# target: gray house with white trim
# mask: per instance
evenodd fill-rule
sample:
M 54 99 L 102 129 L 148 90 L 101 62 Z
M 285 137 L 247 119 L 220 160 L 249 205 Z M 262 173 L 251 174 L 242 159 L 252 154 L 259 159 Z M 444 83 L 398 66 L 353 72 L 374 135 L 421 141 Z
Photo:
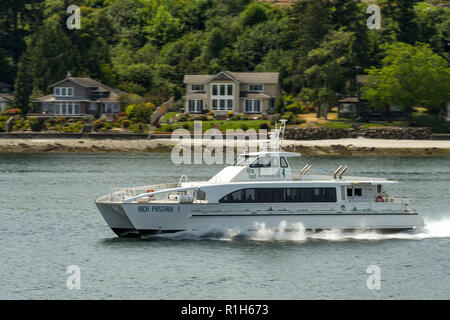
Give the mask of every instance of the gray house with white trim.
M 186 89 L 186 95 L 183 97 L 185 102 L 185 113 L 204 113 L 212 110 L 216 114 L 226 114 L 230 111 L 236 113 L 259 114 L 268 114 L 274 112 L 277 100 L 280 96 L 279 73 L 260 73 L 256 72 L 250 73 L 223 71 L 215 75 L 184 75 L 184 82 Z
M 116 114 L 120 111 L 119 104 L 119 95 L 124 92 L 108 86 L 90 78 L 73 77 L 69 74 L 65 79 L 48 86 L 53 89 L 53 93 L 34 100 L 36 113 L 41 114 L 68 117 L 90 115 L 112 115 Z

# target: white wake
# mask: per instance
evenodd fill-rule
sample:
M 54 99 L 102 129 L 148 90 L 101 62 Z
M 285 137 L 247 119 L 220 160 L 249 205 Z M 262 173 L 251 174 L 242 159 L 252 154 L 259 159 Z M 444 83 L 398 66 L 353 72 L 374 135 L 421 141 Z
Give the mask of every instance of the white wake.
M 192 231 L 185 231 L 172 234 L 161 234 L 153 237 L 176 240 L 215 240 L 230 241 L 239 239 L 257 241 L 289 241 L 304 242 L 312 240 L 341 241 L 356 240 L 367 241 L 396 239 L 413 240 L 418 240 L 432 238 L 450 238 L 450 217 L 445 219 L 433 221 L 425 221 L 426 226 L 422 229 L 388 233 L 382 233 L 375 231 L 345 231 L 334 229 L 317 232 L 306 230 L 301 223 L 289 224 L 283 221 L 277 228 L 267 228 L 265 223 L 255 223 L 253 230 L 241 230 L 238 228 L 226 228 L 214 227 L 206 230 Z

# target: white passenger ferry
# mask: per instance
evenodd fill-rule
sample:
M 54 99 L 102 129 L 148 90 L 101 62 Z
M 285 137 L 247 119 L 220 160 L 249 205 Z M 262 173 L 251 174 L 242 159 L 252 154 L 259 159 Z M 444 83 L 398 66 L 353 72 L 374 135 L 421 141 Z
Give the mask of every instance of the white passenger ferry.
M 260 147 L 259 152 L 245 153 L 239 156 L 234 164 L 223 169 L 208 181 L 187 181 L 187 176 L 182 176 L 178 182 L 115 190 L 96 200 L 96 204 L 106 222 L 118 236 L 135 236 L 184 231 L 198 231 L 215 229 L 234 228 L 244 231 L 251 231 L 262 225 L 276 230 L 283 224 L 284 230 L 295 229 L 300 226 L 306 230 L 347 229 L 405 230 L 423 227 L 425 223 L 418 213 L 410 209 L 405 201 L 390 197 L 383 189 L 384 185 L 395 183 L 382 178 L 344 176 L 348 166 L 340 166 L 330 175 L 308 175 L 312 165 L 307 165 L 296 173 L 291 167 L 288 160 L 293 157 L 299 157 L 298 153 L 282 152 L 281 147 L 285 126 L 284 121 L 280 127 L 270 132 L 270 140 L 263 143 Z

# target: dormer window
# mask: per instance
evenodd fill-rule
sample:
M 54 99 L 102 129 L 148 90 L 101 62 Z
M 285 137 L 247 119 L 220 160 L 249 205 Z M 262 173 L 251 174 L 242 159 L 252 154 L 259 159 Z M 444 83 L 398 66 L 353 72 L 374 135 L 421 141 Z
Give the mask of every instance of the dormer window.
M 55 87 L 54 89 L 54 93 L 55 97 L 73 97 L 74 95 L 74 88 L 72 87 Z
M 193 84 L 192 86 L 191 84 L 191 91 L 194 92 L 202 92 L 206 91 L 204 89 L 204 85 L 197 84 Z
M 262 92 L 263 90 L 263 85 L 261 84 L 249 84 L 249 92 Z

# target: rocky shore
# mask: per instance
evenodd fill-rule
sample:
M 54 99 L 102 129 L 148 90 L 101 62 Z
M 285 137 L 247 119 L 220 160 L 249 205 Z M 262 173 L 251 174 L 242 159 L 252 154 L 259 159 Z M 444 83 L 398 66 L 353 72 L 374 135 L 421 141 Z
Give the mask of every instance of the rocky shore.
M 333 129 L 320 127 L 318 128 L 287 128 L 285 134 L 286 139 L 299 140 L 317 140 L 332 139 L 355 138 L 361 137 L 365 138 L 382 139 L 397 139 L 420 140 L 426 140 L 431 139 L 432 135 L 430 128 L 403 128 L 399 127 L 387 128 L 374 128 L 352 129 Z
M 344 139 L 306 140 L 285 140 L 283 146 L 286 151 L 293 151 L 308 155 L 425 155 L 450 155 L 450 141 L 428 140 L 371 139 L 365 138 L 346 138 Z M 170 152 L 174 147 L 175 143 L 168 139 L 142 140 L 113 140 L 105 139 L 101 140 L 91 139 L 0 139 L 0 153 L 45 153 L 49 152 L 58 153 L 62 153 L 77 152 L 81 153 L 106 152 L 118 152 L 122 153 L 135 152 Z M 203 140 L 203 146 L 211 144 L 211 140 Z

